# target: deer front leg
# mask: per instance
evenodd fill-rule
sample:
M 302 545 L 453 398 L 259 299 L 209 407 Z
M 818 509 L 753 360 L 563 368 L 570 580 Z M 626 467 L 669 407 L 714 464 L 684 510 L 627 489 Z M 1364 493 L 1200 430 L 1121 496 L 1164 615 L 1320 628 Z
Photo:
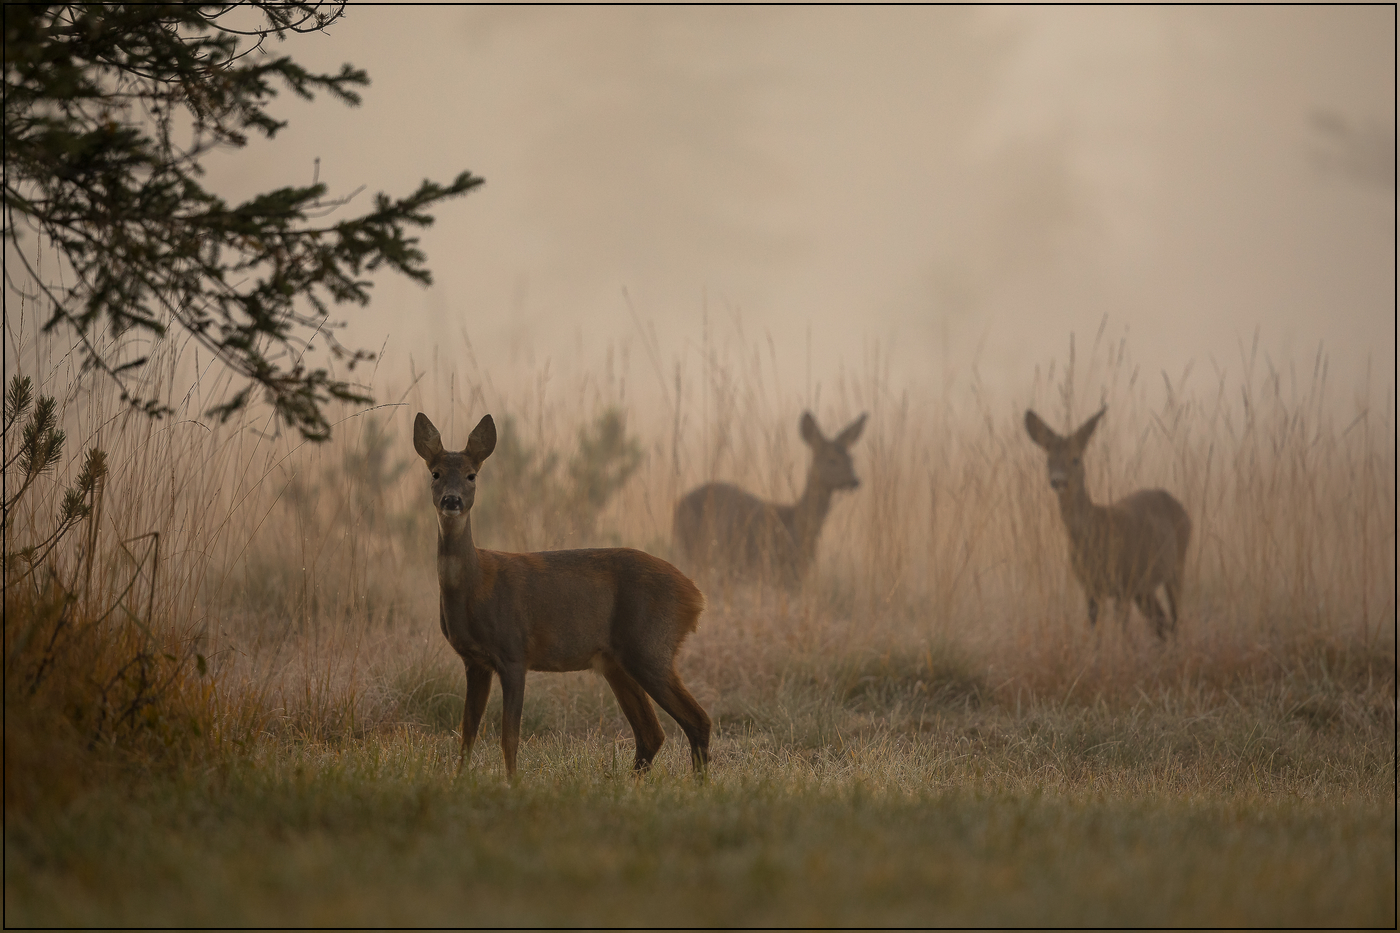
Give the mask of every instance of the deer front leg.
M 468 661 L 466 665 L 467 685 L 462 726 L 461 754 L 457 770 L 459 774 L 469 761 L 480 724 L 489 696 L 491 685 L 492 670 L 488 667 Z
M 1094 595 L 1088 595 L 1087 599 L 1088 617 L 1091 630 L 1095 628 L 1098 614 L 1098 601 Z
M 498 673 L 501 682 L 503 699 L 502 724 L 502 746 L 508 778 L 514 780 L 516 773 L 516 763 L 523 709 L 523 697 L 526 674 L 524 666 L 501 667 Z

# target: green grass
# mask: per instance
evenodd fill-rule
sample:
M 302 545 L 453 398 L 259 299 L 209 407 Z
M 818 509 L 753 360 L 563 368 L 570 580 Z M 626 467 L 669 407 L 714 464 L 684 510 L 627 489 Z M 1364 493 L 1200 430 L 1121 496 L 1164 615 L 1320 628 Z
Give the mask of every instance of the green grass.
M 720 724 L 709 781 L 694 780 L 675 728 L 654 772 L 639 782 L 629 775 L 632 744 L 613 708 L 601 724 L 556 728 L 560 695 L 578 693 L 576 707 L 595 702 L 598 684 L 580 677 L 555 687 L 523 742 L 520 780 L 506 783 L 491 719 L 468 772 L 454 779 L 456 738 L 442 728 L 388 726 L 359 739 L 311 743 L 266 738 L 237 753 L 94 786 L 63 810 L 6 821 L 6 923 L 13 925 L 812 925 L 1393 925 L 1395 918 L 1394 718 L 1379 693 L 1338 699 L 1350 709 L 1323 722 L 1299 713 L 1274 690 L 1240 688 L 1221 703 L 1175 688 L 1128 704 L 967 701 L 937 693 L 922 713 L 885 721 L 871 704 L 888 689 L 858 691 L 827 713 L 831 742 L 790 741 L 781 722 Z M 906 683 L 909 666 L 893 669 L 891 683 Z

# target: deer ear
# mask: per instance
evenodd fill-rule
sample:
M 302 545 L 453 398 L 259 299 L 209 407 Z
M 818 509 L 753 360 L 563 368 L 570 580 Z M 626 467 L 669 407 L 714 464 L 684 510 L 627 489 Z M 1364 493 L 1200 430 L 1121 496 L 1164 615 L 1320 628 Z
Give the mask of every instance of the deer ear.
M 443 447 L 439 432 L 425 414 L 420 412 L 415 417 L 413 439 L 415 451 L 425 460 L 430 461 L 443 452 Z
M 1026 431 L 1035 444 L 1048 450 L 1054 443 L 1061 440 L 1058 434 L 1048 427 L 1038 415 L 1028 409 L 1025 414 L 1024 420 Z
M 1074 445 L 1080 450 L 1084 449 L 1095 430 L 1100 420 L 1106 412 L 1106 405 L 1099 412 L 1092 416 L 1075 431 L 1071 438 Z
M 815 420 L 809 410 L 802 415 L 800 422 L 800 433 L 803 440 L 810 446 L 815 444 L 820 439 L 824 438 Z
M 465 452 L 470 457 L 479 465 L 493 452 L 497 441 L 496 429 L 491 415 L 487 414 L 480 421 L 469 437 Z
M 859 417 L 841 431 L 833 441 L 843 447 L 847 447 L 858 439 L 862 432 L 867 418 L 867 413 L 862 413 Z

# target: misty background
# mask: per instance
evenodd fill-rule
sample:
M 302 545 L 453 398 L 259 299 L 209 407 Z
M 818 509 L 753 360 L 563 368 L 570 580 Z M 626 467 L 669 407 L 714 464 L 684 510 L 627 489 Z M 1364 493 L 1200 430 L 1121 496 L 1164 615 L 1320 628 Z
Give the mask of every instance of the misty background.
M 1391 7 L 873 8 L 356 7 L 325 32 L 267 44 L 317 71 L 350 61 L 372 78 L 360 108 L 283 96 L 271 111 L 291 124 L 275 138 L 208 159 L 211 188 L 234 199 L 319 176 L 337 197 L 365 188 L 345 211 L 362 211 L 375 191 L 404 195 L 423 178 L 448 179 L 465 168 L 486 178 L 484 189 L 442 207 L 422 239 L 436 283 L 428 289 L 382 274 L 368 309 L 344 308 L 346 344 L 385 351 L 374 385 L 407 383 L 408 365 L 461 366 L 470 352 L 497 383 L 596 371 L 612 353 L 635 403 L 677 364 L 694 374 L 705 342 L 762 346 L 782 384 L 810 403 L 813 387 L 878 361 L 895 384 L 947 393 L 972 381 L 1013 405 L 1026 403 L 1035 369 L 1066 358 L 1072 332 L 1082 348 L 1099 332 L 1126 345 L 1146 375 L 1239 380 L 1254 334 L 1271 361 L 1311 371 L 1319 343 L 1329 356 L 1329 392 L 1350 411 L 1363 391 L 1393 398 L 1395 374 L 1395 10 Z

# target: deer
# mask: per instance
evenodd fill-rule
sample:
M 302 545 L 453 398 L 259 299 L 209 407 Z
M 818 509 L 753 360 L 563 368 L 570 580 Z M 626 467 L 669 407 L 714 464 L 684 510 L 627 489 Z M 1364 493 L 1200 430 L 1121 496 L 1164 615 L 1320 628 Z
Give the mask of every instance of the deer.
M 1086 488 L 1082 454 L 1106 410 L 1106 405 L 1067 437 L 1055 433 L 1031 409 L 1025 412 L 1025 428 L 1033 442 L 1046 451 L 1049 483 L 1058 496 L 1059 509 L 1069 538 L 1072 572 L 1086 594 L 1090 629 L 1095 628 L 1100 600 L 1114 599 L 1125 633 L 1132 607 L 1135 603 L 1162 642 L 1175 635 L 1178 622 L 1178 607 L 1186 552 L 1192 529 L 1191 520 L 1181 503 L 1164 489 L 1138 490 L 1106 506 L 1093 503 Z M 1170 613 L 1169 621 L 1156 594 L 1159 587 L 1164 588 Z
M 689 566 L 709 568 L 731 577 L 753 579 L 768 575 L 790 590 L 798 586 L 815 557 L 818 538 L 836 490 L 853 490 L 859 486 L 849 449 L 862 433 L 867 415 L 863 413 L 830 440 L 822 432 L 810 411 L 803 413 L 799 426 L 802 439 L 811 449 L 811 461 L 802 495 L 793 505 L 778 505 L 761 499 L 730 483 L 709 483 L 692 490 L 679 500 L 674 512 L 673 535 Z
M 526 671 L 568 672 L 592 669 L 606 679 L 635 735 L 634 775 L 646 773 L 666 737 L 651 700 L 678 723 L 689 741 L 693 771 L 703 775 L 708 767 L 711 719 L 685 686 L 676 670 L 676 657 L 685 638 L 695 630 L 705 599 L 695 584 L 667 561 L 638 550 L 623 547 L 510 553 L 477 548 L 473 542 L 470 518 L 481 468 L 496 446 L 496 428 L 489 413 L 476 425 L 462 451 L 446 450 L 436 426 L 420 411 L 414 422 L 413 444 L 431 472 L 431 496 L 438 522 L 437 568 L 440 587 L 440 624 L 443 635 L 465 664 L 467 682 L 457 774 L 468 764 L 494 676 L 500 681 L 503 700 L 501 743 L 508 779 L 515 781 Z

